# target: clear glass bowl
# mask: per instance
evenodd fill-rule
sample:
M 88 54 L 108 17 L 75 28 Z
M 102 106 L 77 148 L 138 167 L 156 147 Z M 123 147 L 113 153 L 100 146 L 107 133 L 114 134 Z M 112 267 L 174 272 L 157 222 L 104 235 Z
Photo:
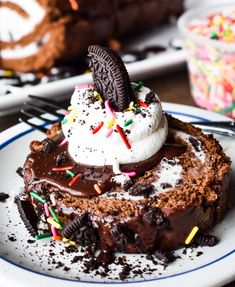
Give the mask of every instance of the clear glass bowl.
M 186 49 L 188 53 L 187 61 L 191 86 L 191 92 L 194 100 L 198 106 L 225 114 L 228 116 L 235 118 L 235 43 L 228 43 L 218 40 L 213 40 L 189 31 L 188 29 L 193 19 L 205 19 L 210 15 L 214 13 L 219 12 L 235 10 L 235 4 L 233 5 L 213 6 L 201 6 L 195 9 L 190 10 L 183 14 L 178 21 L 178 26 L 185 39 Z

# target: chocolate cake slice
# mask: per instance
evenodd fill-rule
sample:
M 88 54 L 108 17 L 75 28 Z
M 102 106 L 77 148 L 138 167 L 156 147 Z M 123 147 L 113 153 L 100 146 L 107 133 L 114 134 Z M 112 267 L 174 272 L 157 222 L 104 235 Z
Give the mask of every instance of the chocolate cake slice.
M 35 141 L 31 143 L 31 151 L 26 160 L 24 167 L 25 200 L 31 202 L 38 218 L 37 239 L 45 232 L 54 238 L 87 246 L 93 245 L 103 250 L 116 251 L 131 253 L 155 253 L 163 256 L 164 252 L 192 243 L 197 232 L 201 235 L 211 229 L 223 216 L 227 210 L 231 167 L 230 159 L 224 154 L 221 146 L 213 136 L 203 134 L 200 129 L 176 119 L 162 111 L 161 104 L 157 94 L 140 84 L 130 83 L 128 75 L 118 55 L 109 49 L 92 45 L 89 49 L 91 60 L 91 65 L 95 87 L 91 84 L 76 87 L 66 114 L 62 122 L 55 125 L 50 129 L 46 138 L 42 142 Z M 196 243 L 203 242 L 212 246 L 217 240 L 199 237 Z
M 10 69 L 14 71 L 25 72 L 45 71 L 58 64 L 65 63 L 69 63 L 75 60 L 79 57 L 84 56 L 89 45 L 107 42 L 112 37 L 119 37 L 126 34 L 135 33 L 139 34 L 142 30 L 146 30 L 157 25 L 166 20 L 173 15 L 179 15 L 183 9 L 183 0 L 177 0 L 166 1 L 158 0 L 150 0 L 146 1 L 140 0 L 131 1 L 127 0 L 118 1 L 114 0 L 104 0 L 100 1 L 90 0 L 26 0 L 22 1 L 10 0 L 2 0 L 0 3 L 0 17 L 1 21 L 0 30 L 0 45 L 1 49 L 0 58 L 0 68 L 5 69 Z
M 166 114 L 169 127 L 169 132 L 166 142 L 156 155 L 153 162 L 143 162 L 144 167 L 152 166 L 133 178 L 114 174 L 111 166 L 101 167 L 78 164 L 70 157 L 67 144 L 60 145 L 63 140 L 63 136 L 53 135 L 59 127 L 54 127 L 52 133 L 49 138 L 40 143 L 34 141 L 31 146 L 32 150 L 25 163 L 24 172 L 25 189 L 28 201 L 32 201 L 39 219 L 45 220 L 43 203 L 30 196 L 30 192 L 34 191 L 47 200 L 59 216 L 62 225 L 61 236 L 81 244 L 85 243 L 81 234 L 89 229 L 87 244 L 96 243 L 101 248 L 108 248 L 125 252 L 149 252 L 159 249 L 173 250 L 185 245 L 185 241 L 194 226 L 198 226 L 201 232 L 207 232 L 222 218 L 228 208 L 229 181 L 230 177 L 230 161 L 217 141 L 212 137 L 204 134 L 198 129 L 189 124 L 180 121 Z M 73 185 L 69 184 L 78 174 L 82 175 Z M 101 193 L 93 188 L 95 183 L 99 184 Z M 77 175 L 73 178 L 65 171 L 68 170 Z M 48 152 L 46 147 L 49 143 L 51 147 Z M 96 240 L 92 240 L 94 232 Z

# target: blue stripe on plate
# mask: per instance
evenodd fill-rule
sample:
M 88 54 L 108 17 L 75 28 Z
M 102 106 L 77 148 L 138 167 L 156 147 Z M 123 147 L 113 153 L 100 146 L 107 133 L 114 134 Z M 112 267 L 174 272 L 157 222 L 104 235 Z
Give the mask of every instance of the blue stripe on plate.
M 164 110 L 165 112 L 173 115 L 184 116 L 195 119 L 201 121 L 209 121 L 208 119 L 194 115 L 184 113 L 180 112 L 170 111 Z
M 208 263 L 193 269 L 167 276 L 160 277 L 160 278 L 145 280 L 136 281 L 128 282 L 107 282 L 87 281 L 79 280 L 62 278 L 50 275 L 48 275 L 35 271 L 29 269 L 25 267 L 19 265 L 1 256 L 0 255 L 0 259 L 1 259 L 11 264 L 24 270 L 26 270 L 30 272 L 51 278 L 59 279 L 65 281 L 69 281 L 85 283 L 100 284 L 129 284 L 149 282 L 162 280 L 174 277 L 179 276 L 196 271 L 209 266 L 226 258 L 230 256 L 235 253 L 235 249 L 218 258 Z M 2 144 L 1 143 L 0 149 L 4 148 L 5 147 L 11 143 L 35 130 L 35 129 L 31 128 L 27 130 L 18 134 L 11 138 L 7 140 Z M 179 112 L 171 111 L 165 111 L 168 113 L 174 115 L 184 116 L 195 119 L 203 121 L 208 121 L 208 119 L 193 115 Z

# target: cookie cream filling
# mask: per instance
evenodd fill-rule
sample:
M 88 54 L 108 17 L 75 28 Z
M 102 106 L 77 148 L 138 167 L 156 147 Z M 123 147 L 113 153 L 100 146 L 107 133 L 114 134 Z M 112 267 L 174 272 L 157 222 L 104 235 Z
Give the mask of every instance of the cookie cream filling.
M 0 13 L 0 41 L 7 42 L 12 42 L 19 41 L 23 37 L 27 35 L 33 31 L 36 25 L 42 21 L 45 16 L 45 11 L 38 1 L 34 0 L 1 0 Z M 17 8 L 25 14 L 25 15 L 18 14 Z
M 113 163 L 124 164 L 133 163 L 145 160 L 156 154 L 165 142 L 168 132 L 168 127 L 166 119 L 162 112 L 162 107 L 158 96 L 145 87 L 135 92 L 136 103 L 130 103 L 129 108 L 122 112 L 114 111 L 108 107 L 107 102 L 104 103 L 92 86 L 84 87 L 77 87 L 74 92 L 71 99 L 71 106 L 68 108 L 69 112 L 62 122 L 62 127 L 64 135 L 68 142 L 68 149 L 71 156 L 76 162 L 88 165 L 104 166 L 105 165 L 116 165 Z M 147 104 L 145 102 L 149 95 L 154 99 Z M 118 130 L 118 125 L 123 133 L 123 137 Z M 132 84 L 132 88 L 135 89 L 136 84 Z

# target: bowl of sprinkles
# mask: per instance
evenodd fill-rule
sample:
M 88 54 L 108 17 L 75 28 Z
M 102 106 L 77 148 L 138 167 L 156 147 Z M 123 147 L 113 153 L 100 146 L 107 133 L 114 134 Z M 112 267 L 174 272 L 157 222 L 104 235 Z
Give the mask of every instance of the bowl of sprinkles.
M 235 3 L 234 5 L 218 6 L 202 6 L 187 12 L 179 19 L 178 24 L 179 28 L 186 39 L 186 47 L 188 54 L 187 60 L 192 94 L 194 100 L 198 106 L 211 110 L 222 113 L 230 117 L 235 118 Z

